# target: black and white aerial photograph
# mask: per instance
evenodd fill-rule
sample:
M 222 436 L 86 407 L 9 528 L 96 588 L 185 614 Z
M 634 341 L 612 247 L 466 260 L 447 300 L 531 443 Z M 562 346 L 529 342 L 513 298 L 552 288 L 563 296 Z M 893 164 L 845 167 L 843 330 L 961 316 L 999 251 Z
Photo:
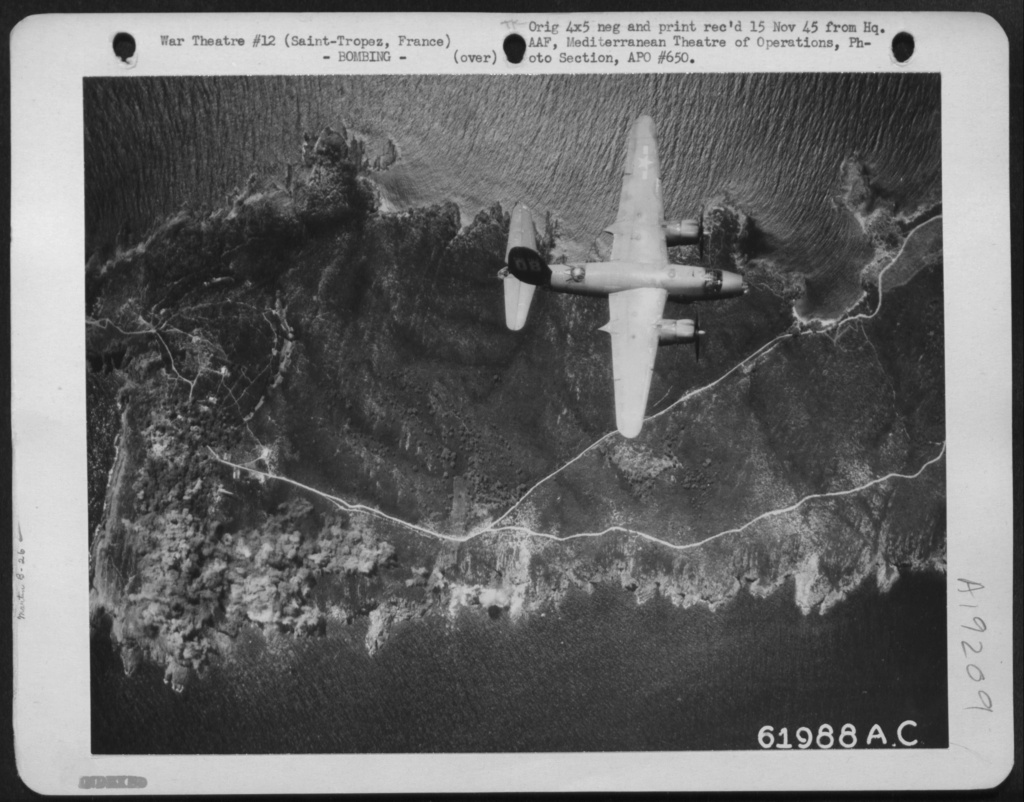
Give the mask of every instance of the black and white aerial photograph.
M 940 75 L 911 73 L 118 77 L 84 79 L 85 349 L 88 480 L 89 619 L 92 753 L 101 755 L 575 752 L 801 749 L 936 749 L 948 747 L 946 453 Z

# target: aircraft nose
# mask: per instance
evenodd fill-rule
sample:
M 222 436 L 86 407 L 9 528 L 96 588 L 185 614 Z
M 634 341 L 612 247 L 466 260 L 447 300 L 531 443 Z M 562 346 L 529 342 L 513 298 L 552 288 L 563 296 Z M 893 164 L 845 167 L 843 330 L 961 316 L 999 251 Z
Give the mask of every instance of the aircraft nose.
M 740 275 L 730 272 L 723 272 L 723 280 L 722 293 L 725 295 L 739 295 L 745 293 L 747 289 L 747 284 Z

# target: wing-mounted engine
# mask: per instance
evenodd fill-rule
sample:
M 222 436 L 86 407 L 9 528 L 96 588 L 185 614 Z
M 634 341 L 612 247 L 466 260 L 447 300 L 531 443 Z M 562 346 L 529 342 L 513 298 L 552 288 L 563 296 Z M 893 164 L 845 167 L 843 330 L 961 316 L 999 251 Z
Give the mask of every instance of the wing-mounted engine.
M 701 225 L 700 221 L 693 219 L 684 219 L 676 221 L 665 221 L 662 226 L 665 233 L 667 246 L 672 247 L 699 243 L 702 236 Z
M 703 213 L 699 219 L 685 219 L 674 221 L 665 221 L 662 225 L 666 239 L 666 246 L 671 247 L 694 244 L 703 245 Z
M 658 322 L 659 345 L 690 343 L 694 340 L 697 332 L 695 321 L 690 319 L 671 320 L 663 319 Z
M 696 319 L 685 319 L 672 320 L 664 319 L 657 321 L 659 346 L 668 345 L 694 343 L 696 358 L 700 360 L 700 342 L 706 333 L 700 328 L 699 313 Z

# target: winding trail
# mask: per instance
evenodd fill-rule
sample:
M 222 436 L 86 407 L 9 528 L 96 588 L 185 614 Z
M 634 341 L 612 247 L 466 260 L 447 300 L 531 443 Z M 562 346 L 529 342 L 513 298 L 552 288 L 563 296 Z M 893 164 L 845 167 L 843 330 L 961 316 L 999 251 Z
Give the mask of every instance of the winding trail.
M 789 506 L 763 512 L 741 526 L 722 531 L 698 541 L 682 544 L 674 543 L 644 532 L 619 526 L 612 526 L 600 531 L 560 536 L 534 531 L 524 527 L 513 526 L 505 527 L 490 526 L 464 538 L 469 539 L 480 535 L 499 532 L 516 532 L 533 537 L 564 541 L 580 538 L 600 537 L 615 532 L 628 534 L 677 551 L 684 551 L 698 548 L 728 535 L 739 534 L 763 520 L 794 512 L 810 501 L 853 495 L 893 479 L 916 479 L 929 467 L 943 458 L 946 446 L 944 442 L 939 453 L 934 457 L 923 464 L 916 472 L 909 474 L 893 472 L 848 489 L 807 495 Z
M 353 504 L 343 499 L 284 476 L 280 476 L 226 460 L 211 449 L 210 454 L 216 461 L 238 472 L 245 472 L 264 479 L 270 479 L 286 483 L 324 499 L 346 512 L 359 512 L 391 522 L 418 534 L 450 542 L 463 543 L 488 535 L 510 534 L 562 542 L 587 538 L 599 538 L 613 533 L 629 535 L 673 550 L 682 551 L 695 549 L 729 535 L 740 534 L 764 520 L 792 513 L 811 501 L 853 495 L 894 479 L 909 480 L 917 479 L 928 468 L 942 459 L 947 446 L 943 442 L 939 453 L 924 463 L 913 473 L 892 472 L 847 489 L 810 494 L 787 506 L 763 512 L 740 526 L 728 529 L 691 543 L 675 543 L 649 533 L 616 525 L 594 532 L 585 532 L 563 535 L 537 531 L 518 525 L 498 526 L 498 521 L 461 536 L 441 532 L 402 520 L 373 507 L 361 504 Z
M 802 325 L 824 325 L 827 330 L 839 329 L 849 324 L 873 319 L 880 313 L 883 301 L 883 277 L 888 270 L 899 262 L 908 244 L 916 233 L 921 229 L 942 219 L 943 214 L 937 214 L 926 219 L 916 225 L 906 233 L 898 251 L 893 255 L 888 263 L 878 272 L 877 279 L 878 302 L 873 311 L 851 315 L 850 313 L 860 305 L 867 296 L 867 291 L 863 292 L 859 299 L 848 307 L 845 313 L 834 319 L 816 318 L 812 317 L 802 318 L 794 311 L 795 319 Z

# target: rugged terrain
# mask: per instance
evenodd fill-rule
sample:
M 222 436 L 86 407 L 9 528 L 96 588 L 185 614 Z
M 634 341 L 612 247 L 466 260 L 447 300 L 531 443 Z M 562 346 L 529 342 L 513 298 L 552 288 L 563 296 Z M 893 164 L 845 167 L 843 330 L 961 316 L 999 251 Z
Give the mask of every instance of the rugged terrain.
M 183 209 L 136 244 L 87 266 L 92 597 L 95 632 L 109 637 L 129 673 L 143 660 L 167 666 L 167 680 L 179 691 L 247 626 L 304 637 L 350 627 L 374 653 L 398 623 L 465 610 L 516 617 L 550 609 L 572 589 L 611 584 L 645 602 L 658 594 L 681 606 L 725 604 L 743 588 L 764 596 L 795 577 L 796 605 L 823 612 L 869 578 L 888 588 L 902 570 L 944 566 L 945 526 L 941 217 L 896 218 L 854 158 L 844 168 L 843 201 L 868 254 L 863 301 L 841 321 L 799 320 L 792 311 L 803 281 L 761 258 L 756 221 L 724 203 L 708 209 L 706 225 L 717 233 L 708 263 L 745 269 L 753 290 L 743 298 L 703 306 L 700 319 L 710 334 L 700 364 L 689 349 L 662 349 L 651 388 L 651 419 L 635 441 L 607 434 L 613 427 L 609 350 L 597 328 L 607 320 L 604 301 L 538 293 L 525 331 L 506 330 L 499 282 L 508 224 L 507 210 L 486 208 L 464 229 L 454 203 L 394 214 L 379 213 L 371 175 L 394 159 L 371 163 L 358 140 L 328 129 L 306 143 L 302 166 L 274 185 L 252 180 L 219 209 Z M 690 308 L 669 306 L 667 316 L 689 316 Z M 673 256 L 692 260 L 695 249 L 678 249 Z

